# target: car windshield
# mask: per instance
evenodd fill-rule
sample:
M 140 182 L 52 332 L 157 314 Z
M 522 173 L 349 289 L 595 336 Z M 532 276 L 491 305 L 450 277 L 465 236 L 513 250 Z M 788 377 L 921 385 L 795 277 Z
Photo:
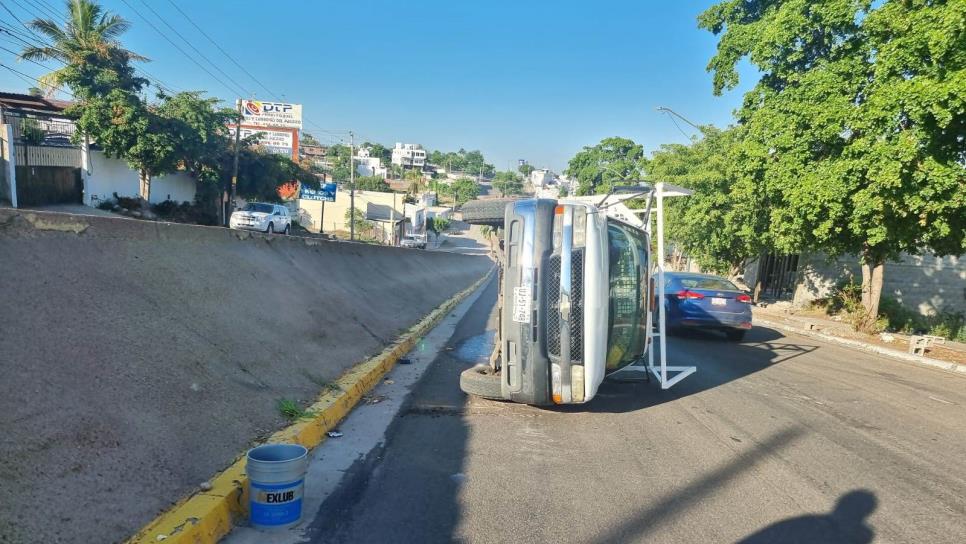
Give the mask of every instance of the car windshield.
M 715 290 L 720 291 L 739 291 L 739 289 L 731 282 L 723 278 L 713 277 L 702 277 L 697 276 L 693 277 L 682 277 L 678 279 L 678 283 L 683 287 L 689 289 Z
M 610 221 L 608 225 L 609 257 L 609 300 L 610 310 L 609 314 L 608 343 L 606 366 L 608 370 L 620 368 L 633 362 L 643 354 L 646 338 L 646 320 L 643 304 L 647 298 L 646 294 L 648 273 L 647 238 L 641 231 L 620 223 Z
M 264 213 L 271 214 L 274 208 L 272 204 L 256 203 L 248 203 L 245 207 L 243 211 Z

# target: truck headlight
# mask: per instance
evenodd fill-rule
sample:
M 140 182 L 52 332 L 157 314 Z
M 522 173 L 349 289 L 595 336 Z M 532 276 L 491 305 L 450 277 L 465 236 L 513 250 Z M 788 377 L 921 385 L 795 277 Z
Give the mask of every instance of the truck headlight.
M 586 238 L 587 212 L 583 206 L 574 208 L 573 233 L 573 247 L 584 247 Z
M 585 397 L 584 386 L 584 367 L 580 365 L 573 365 L 571 368 L 571 386 L 573 401 L 576 402 L 583 402 Z

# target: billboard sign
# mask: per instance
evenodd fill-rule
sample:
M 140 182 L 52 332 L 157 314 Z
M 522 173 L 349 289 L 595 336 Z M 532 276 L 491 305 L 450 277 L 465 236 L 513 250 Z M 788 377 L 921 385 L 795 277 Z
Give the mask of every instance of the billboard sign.
M 289 128 L 302 129 L 302 105 L 254 100 L 242 100 L 242 107 L 243 125 L 262 127 Z
M 241 127 L 240 132 L 241 138 L 247 138 L 257 134 L 256 140 L 257 144 L 263 147 L 270 153 L 293 156 L 293 134 L 289 131 L 276 131 L 265 129 L 256 129 Z
M 300 197 L 301 199 L 331 202 L 335 201 L 337 187 L 336 183 L 323 183 L 318 191 L 304 186 L 301 187 Z

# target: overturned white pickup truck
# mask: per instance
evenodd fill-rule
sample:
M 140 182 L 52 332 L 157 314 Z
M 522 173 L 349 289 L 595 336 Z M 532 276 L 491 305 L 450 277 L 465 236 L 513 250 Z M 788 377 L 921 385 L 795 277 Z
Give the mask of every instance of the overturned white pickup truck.
M 592 400 L 605 376 L 636 362 L 642 362 L 652 336 L 651 302 L 654 298 L 648 218 L 655 190 L 648 187 L 632 187 L 638 197 L 648 197 L 643 221 L 617 212 L 613 205 L 623 200 L 614 196 L 573 199 L 484 200 L 469 202 L 463 208 L 464 222 L 501 227 L 501 261 L 500 328 L 491 364 L 468 369 L 461 375 L 461 388 L 469 394 L 537 405 L 583 403 Z M 663 386 L 668 380 L 663 357 L 660 378 Z

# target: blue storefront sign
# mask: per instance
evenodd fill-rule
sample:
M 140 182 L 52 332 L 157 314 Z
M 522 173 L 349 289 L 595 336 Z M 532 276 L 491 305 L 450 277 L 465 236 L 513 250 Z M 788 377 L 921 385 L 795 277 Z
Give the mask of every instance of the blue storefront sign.
M 300 192 L 300 199 L 335 202 L 337 184 L 333 183 L 326 183 L 321 185 L 321 189 L 317 190 L 302 186 Z

